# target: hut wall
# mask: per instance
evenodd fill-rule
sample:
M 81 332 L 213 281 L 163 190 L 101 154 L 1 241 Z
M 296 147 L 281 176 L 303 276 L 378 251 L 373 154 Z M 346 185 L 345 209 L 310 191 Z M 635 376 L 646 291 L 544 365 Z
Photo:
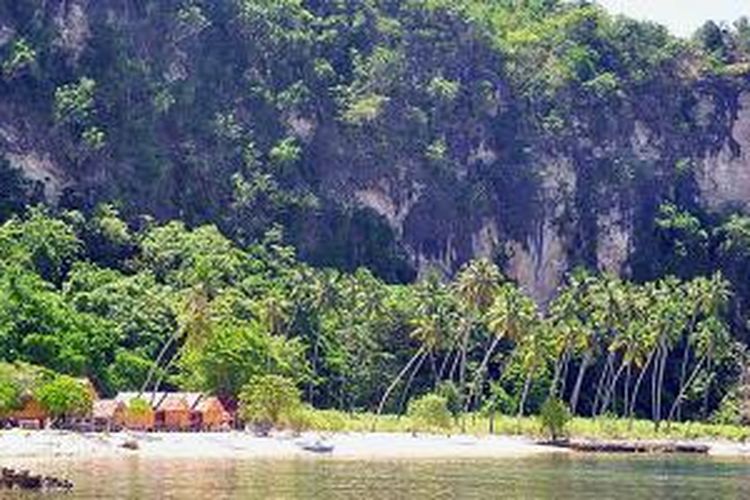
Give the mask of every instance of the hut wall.
M 185 430 L 190 428 L 191 422 L 191 413 L 189 409 L 185 408 L 183 409 L 171 409 L 161 410 L 160 412 L 163 416 L 162 422 L 165 429 L 170 430 Z
M 123 426 L 129 429 L 149 431 L 153 430 L 155 426 L 155 413 L 151 410 L 136 414 L 131 411 L 126 410 L 124 414 L 124 419 Z
M 26 400 L 22 408 L 21 409 L 12 411 L 9 416 L 11 419 L 19 421 L 22 420 L 36 420 L 41 423 L 47 420 L 49 417 L 48 413 L 36 399 L 31 398 Z

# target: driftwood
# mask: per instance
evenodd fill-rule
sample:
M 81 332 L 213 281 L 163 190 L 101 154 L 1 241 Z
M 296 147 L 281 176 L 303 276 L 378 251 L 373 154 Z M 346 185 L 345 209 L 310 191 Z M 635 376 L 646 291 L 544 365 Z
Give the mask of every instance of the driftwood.
M 10 468 L 2 468 L 0 471 L 0 489 L 13 489 L 15 488 L 25 490 L 60 489 L 69 490 L 73 488 L 73 484 L 71 481 L 51 476 L 33 475 L 27 470 L 16 471 Z
M 567 440 L 563 441 L 545 442 L 543 444 L 568 448 L 575 451 L 593 453 L 660 453 L 667 454 L 674 453 L 697 454 L 707 454 L 709 451 L 709 446 L 704 444 L 688 442 L 664 441 L 634 441 L 612 440 Z

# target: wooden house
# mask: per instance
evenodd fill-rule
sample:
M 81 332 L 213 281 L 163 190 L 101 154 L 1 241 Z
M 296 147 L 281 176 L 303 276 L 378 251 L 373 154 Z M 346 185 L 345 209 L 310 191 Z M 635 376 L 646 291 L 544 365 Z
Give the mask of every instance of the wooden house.
M 182 431 L 189 430 L 193 424 L 190 402 L 186 397 L 186 393 L 172 393 L 165 396 L 155 409 L 155 427 L 160 430 L 175 431 Z
M 8 419 L 21 427 L 30 428 L 44 428 L 48 423 L 50 416 L 46 410 L 31 392 L 27 392 L 22 395 L 20 399 L 21 404 L 19 409 L 10 412 Z
M 127 407 L 124 402 L 111 399 L 99 400 L 94 402 L 92 412 L 92 422 L 94 430 L 99 431 L 106 431 L 108 432 L 121 430 L 125 426 L 127 419 Z
M 115 400 L 124 404 L 126 409 L 125 412 L 124 427 L 131 430 L 150 431 L 155 430 L 155 414 L 153 401 L 154 397 L 151 393 L 122 392 L 117 394 Z M 142 401 L 146 404 L 137 404 L 136 400 Z
M 200 399 L 193 411 L 193 428 L 198 430 L 209 431 L 216 431 L 225 429 L 231 427 L 231 417 L 224 407 L 224 406 L 218 398 L 210 396 Z

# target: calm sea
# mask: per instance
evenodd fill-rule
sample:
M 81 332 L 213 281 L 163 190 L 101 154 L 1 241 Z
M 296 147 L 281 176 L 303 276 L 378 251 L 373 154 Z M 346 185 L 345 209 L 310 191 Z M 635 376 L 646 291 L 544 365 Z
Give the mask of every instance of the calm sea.
M 130 499 L 164 498 L 187 499 L 259 498 L 266 499 L 350 499 L 368 500 L 383 499 L 449 498 L 558 499 L 750 499 L 750 460 L 678 457 L 554 455 L 519 459 L 465 460 L 367 461 L 322 459 L 274 460 L 207 460 L 107 459 L 66 461 L 61 459 L 37 460 L 13 464 L 71 479 L 77 485 L 73 491 L 58 496 L 67 499 L 121 498 Z M 58 494 L 44 493 L 40 494 L 0 491 L 0 499 L 57 498 Z

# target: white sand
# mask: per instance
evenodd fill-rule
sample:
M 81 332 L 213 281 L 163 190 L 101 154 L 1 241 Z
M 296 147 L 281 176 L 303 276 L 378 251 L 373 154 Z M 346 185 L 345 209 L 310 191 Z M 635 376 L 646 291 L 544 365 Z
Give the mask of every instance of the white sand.
M 324 436 L 325 442 L 335 445 L 331 454 L 318 454 L 303 450 L 299 444 L 316 441 L 320 436 L 317 432 L 297 437 L 283 434 L 262 438 L 241 432 L 221 433 L 147 433 L 84 434 L 58 431 L 26 431 L 14 430 L 0 432 L 0 458 L 84 458 L 134 456 L 168 458 L 291 458 L 330 456 L 349 459 L 444 458 L 518 457 L 544 453 L 559 453 L 565 450 L 539 445 L 526 438 L 509 437 L 437 436 L 388 433 L 346 434 L 333 434 Z M 138 443 L 138 450 L 128 450 L 121 446 L 125 441 L 135 439 Z
M 32 431 L 12 430 L 0 432 L 0 459 L 41 458 L 106 458 L 136 456 L 151 458 L 273 459 L 331 457 L 343 459 L 495 458 L 518 457 L 551 453 L 568 453 L 568 450 L 536 444 L 531 439 L 520 437 L 496 436 L 491 437 L 419 435 L 392 433 L 340 433 L 324 436 L 325 442 L 335 445 L 331 454 L 318 454 L 303 450 L 299 444 L 317 440 L 321 434 L 312 433 L 297 437 L 286 434 L 278 434 L 264 439 L 245 432 L 218 433 L 138 433 L 84 434 L 60 431 Z M 750 444 L 713 441 L 707 441 L 712 456 L 750 456 Z M 138 450 L 124 449 L 121 444 L 130 440 L 138 441 Z

